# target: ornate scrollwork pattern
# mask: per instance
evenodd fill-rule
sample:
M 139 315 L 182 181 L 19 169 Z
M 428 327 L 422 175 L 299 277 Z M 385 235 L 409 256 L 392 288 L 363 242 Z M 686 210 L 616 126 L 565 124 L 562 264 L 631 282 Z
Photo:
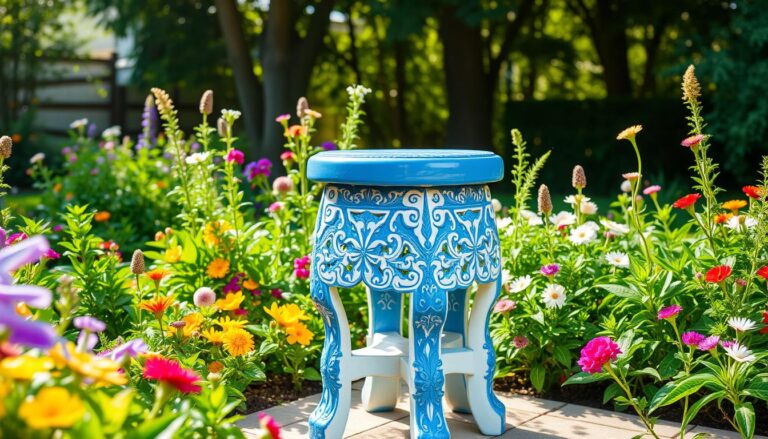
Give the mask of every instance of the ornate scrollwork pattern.
M 408 189 L 404 188 L 364 187 L 341 185 L 327 185 L 324 191 L 314 241 L 313 264 L 321 281 L 332 286 L 350 287 L 362 282 L 371 288 L 392 290 L 399 292 L 411 292 L 427 280 L 433 281 L 438 288 L 451 290 L 468 286 L 474 282 L 490 282 L 498 278 L 500 271 L 499 243 L 489 189 L 484 185 Z

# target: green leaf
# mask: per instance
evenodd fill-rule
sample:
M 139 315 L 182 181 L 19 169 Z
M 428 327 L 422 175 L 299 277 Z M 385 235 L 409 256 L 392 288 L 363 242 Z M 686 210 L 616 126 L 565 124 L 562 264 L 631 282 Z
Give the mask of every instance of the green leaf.
M 304 379 L 311 381 L 321 381 L 322 378 L 320 374 L 315 368 L 309 367 L 304 370 L 304 371 L 303 375 Z
M 557 345 L 554 349 L 554 356 L 556 360 L 566 367 L 570 367 L 571 362 L 571 358 L 570 351 L 566 346 L 561 345 Z
M 768 401 L 768 382 L 763 381 L 759 378 L 755 378 L 750 384 L 743 392 L 748 395 L 757 398 Z
M 676 374 L 682 364 L 682 362 L 675 356 L 675 352 L 669 352 L 664 358 L 659 365 L 658 368 L 659 373 L 662 379 L 666 379 L 670 378 Z
M 538 364 L 533 366 L 530 372 L 530 379 L 532 384 L 536 390 L 540 391 L 543 390 L 546 373 L 544 367 Z
M 662 379 L 657 370 L 651 367 L 647 367 L 642 369 L 630 372 L 629 376 L 647 375 L 653 377 L 658 381 L 662 381 Z
M 604 372 L 594 374 L 590 374 L 585 372 L 580 372 L 573 375 L 566 380 L 562 385 L 581 384 L 586 384 L 595 382 L 602 381 L 609 378 L 609 374 Z
M 161 436 L 166 437 L 171 437 L 174 432 L 178 430 L 186 419 L 186 416 L 179 417 L 179 414 L 170 412 L 159 418 L 153 419 L 142 424 L 136 429 L 130 430 L 128 437 L 132 439 L 147 439 L 156 438 Z
M 611 383 L 605 390 L 603 396 L 603 404 L 606 404 L 613 399 L 623 394 L 623 391 L 620 386 L 616 383 Z
M 747 439 L 751 439 L 754 435 L 755 425 L 755 414 L 753 406 L 750 402 L 745 402 L 735 406 L 735 420 L 742 436 Z
M 716 380 L 714 376 L 710 374 L 695 374 L 674 382 L 669 382 L 656 393 L 650 404 L 649 414 L 656 409 L 673 403 L 688 395 L 695 393 L 705 384 Z
M 640 299 L 640 294 L 636 291 L 626 286 L 615 284 L 600 284 L 596 287 L 602 288 L 615 295 L 620 297 L 632 299 Z
M 707 404 L 713 400 L 723 397 L 725 395 L 725 391 L 720 391 L 716 392 L 710 393 L 705 396 L 689 407 L 685 417 L 682 421 L 682 427 L 687 426 L 695 417 L 700 410 Z

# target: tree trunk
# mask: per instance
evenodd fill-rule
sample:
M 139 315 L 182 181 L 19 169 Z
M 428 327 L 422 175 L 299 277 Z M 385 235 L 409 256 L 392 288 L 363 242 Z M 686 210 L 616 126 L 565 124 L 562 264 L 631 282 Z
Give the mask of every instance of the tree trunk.
M 630 96 L 632 92 L 632 86 L 629 73 L 628 56 L 628 46 L 626 32 L 626 18 L 622 3 L 615 0 L 598 0 L 596 7 L 596 29 L 593 35 L 595 45 L 604 70 L 604 78 L 606 86 L 607 96 Z
M 220 25 L 227 49 L 229 62 L 233 72 L 238 100 L 243 115 L 242 119 L 246 130 L 249 152 L 257 156 L 264 153 L 258 148 L 262 133 L 261 127 L 262 119 L 262 91 L 258 79 L 253 72 L 253 63 L 246 40 L 239 11 L 235 0 L 214 0 L 217 9 Z
M 492 113 L 492 97 L 493 87 L 484 69 L 484 61 L 483 57 L 484 45 L 480 28 L 469 27 L 461 18 L 457 17 L 454 9 L 446 8 L 439 12 L 439 33 L 443 46 L 443 60 L 446 82 L 449 116 L 446 131 L 446 146 L 479 149 L 491 149 Z

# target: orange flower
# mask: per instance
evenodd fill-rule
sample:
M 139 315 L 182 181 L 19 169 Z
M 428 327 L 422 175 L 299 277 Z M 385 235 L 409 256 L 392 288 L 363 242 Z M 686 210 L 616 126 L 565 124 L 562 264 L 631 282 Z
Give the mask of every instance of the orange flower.
M 167 249 L 164 256 L 166 262 L 170 263 L 174 263 L 178 262 L 181 258 L 182 254 L 182 246 L 175 245 Z
M 161 231 L 157 231 L 159 232 L 156 232 L 155 237 L 154 236 L 155 241 L 161 241 L 165 240 L 166 236 L 166 234 Z
M 302 323 L 297 323 L 293 325 L 286 328 L 285 330 L 287 334 L 287 340 L 289 344 L 294 344 L 298 342 L 301 346 L 306 346 L 310 343 L 313 338 L 314 334 Z
M 13 142 L 16 143 L 20 143 L 22 139 L 22 136 L 18 133 L 14 133 L 11 137 Z
M 53 191 L 57 193 L 61 191 L 62 187 L 62 185 L 61 183 L 57 183 L 52 187 Z
M 255 345 L 253 337 L 248 331 L 240 328 L 234 328 L 224 332 L 223 343 L 224 347 L 231 356 L 242 356 L 252 351 Z
M 159 320 L 161 319 L 167 308 L 171 306 L 174 302 L 173 296 L 157 296 L 151 299 L 140 302 L 139 309 L 148 311 L 153 314 Z
M 716 215 L 714 219 L 715 224 L 722 224 L 727 222 L 734 215 L 731 213 L 723 213 Z
M 32 317 L 32 313 L 28 306 L 23 302 L 18 302 L 15 307 L 15 310 L 17 314 L 23 317 L 27 318 Z
M 152 281 L 154 281 L 156 287 L 158 287 L 163 278 L 164 278 L 170 274 L 170 272 L 166 270 L 160 268 L 156 268 L 145 273 Z
M 241 291 L 236 292 L 228 294 L 222 299 L 217 300 L 214 305 L 218 309 L 222 311 L 233 311 L 239 308 L 240 305 L 244 299 L 244 297 Z
M 104 222 L 108 221 L 111 217 L 111 216 L 110 212 L 106 211 L 98 211 L 94 216 L 94 221 L 99 222 Z
M 737 215 L 739 210 L 747 205 L 747 202 L 744 200 L 731 200 L 723 203 L 722 206 L 723 209 L 729 210 L 735 215 L 736 213 Z
M 224 277 L 228 273 L 230 265 L 229 261 L 225 260 L 226 259 L 217 258 L 210 263 L 207 268 L 207 272 L 208 276 L 214 279 L 219 279 Z
M 232 229 L 229 223 L 223 220 L 219 220 L 207 224 L 203 232 L 203 239 L 206 244 L 210 246 L 214 246 L 220 244 L 220 238 L 225 233 Z
M 221 372 L 224 368 L 224 366 L 221 362 L 217 361 L 212 361 L 214 362 L 209 363 L 207 367 L 208 371 L 211 373 L 217 373 Z
M 254 290 L 258 288 L 259 287 L 258 283 L 250 279 L 246 279 L 242 284 L 243 287 L 249 290 Z
M 300 125 L 293 125 L 289 127 L 288 127 L 285 134 L 289 137 L 297 137 L 301 135 L 305 134 L 306 131 L 304 127 Z

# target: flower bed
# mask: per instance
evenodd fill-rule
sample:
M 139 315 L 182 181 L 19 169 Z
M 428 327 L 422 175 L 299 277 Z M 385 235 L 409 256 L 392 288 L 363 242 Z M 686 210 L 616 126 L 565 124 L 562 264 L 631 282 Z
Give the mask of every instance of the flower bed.
M 40 436 L 155 436 L 162 431 L 180 436 L 240 435 L 233 413 L 256 410 L 317 390 L 323 330 L 308 291 L 310 241 L 320 187 L 306 180 L 307 158 L 326 148 L 354 149 L 367 88 L 349 87 L 348 115 L 337 141 L 314 146 L 315 123 L 321 115 L 300 99 L 296 114 L 276 117 L 285 130 L 286 150 L 281 159 L 286 175 L 271 179 L 277 167 L 264 158 L 247 164 L 232 131 L 240 113 L 223 109 L 214 127 L 208 122 L 213 112 L 213 93 L 205 92 L 200 103 L 201 122 L 188 137 L 180 129 L 173 103 L 165 92 L 155 88 L 144 109 L 143 133 L 135 143 L 112 127 L 98 141 L 90 135 L 87 121 L 75 121 L 62 168 L 49 167 L 45 156 L 34 156 L 29 171 L 44 194 L 45 212 L 35 218 L 13 218 L 9 208 L 0 212 L 4 248 L 0 252 L 0 418 L 0 434 L 15 437 L 35 429 Z M 684 77 L 684 102 L 690 113 L 691 136 L 681 143 L 692 155 L 693 190 L 672 204 L 662 203 L 663 188 L 646 181 L 638 143 L 643 131 L 638 125 L 619 133 L 617 147 L 636 154 L 637 168 L 623 175 L 622 191 L 609 207 L 595 205 L 588 196 L 588 173 L 578 165 L 573 170 L 569 211 L 554 212 L 547 186 L 538 187 L 538 212 L 528 211 L 538 174 L 550 154 L 532 160 L 520 132 L 512 131 L 514 202 L 507 209 L 495 201 L 505 266 L 504 293 L 495 306 L 491 329 L 497 353 L 499 386 L 515 387 L 529 382 L 537 393 L 579 385 L 592 386 L 584 394 L 602 393 L 602 402 L 639 413 L 652 436 L 655 416 L 674 407 L 683 430 L 698 414 L 716 412 L 746 438 L 766 427 L 755 420 L 768 399 L 765 329 L 757 321 L 768 319 L 765 300 L 768 161 L 762 164 L 763 175 L 737 199 L 720 204 L 716 164 L 710 156 L 699 101 L 699 87 L 691 67 Z M 355 345 L 363 344 L 367 318 L 365 290 L 355 287 L 343 294 Z M 278 435 L 274 421 L 263 418 L 264 434 Z M 11 139 L 0 140 L 0 157 L 11 155 Z

